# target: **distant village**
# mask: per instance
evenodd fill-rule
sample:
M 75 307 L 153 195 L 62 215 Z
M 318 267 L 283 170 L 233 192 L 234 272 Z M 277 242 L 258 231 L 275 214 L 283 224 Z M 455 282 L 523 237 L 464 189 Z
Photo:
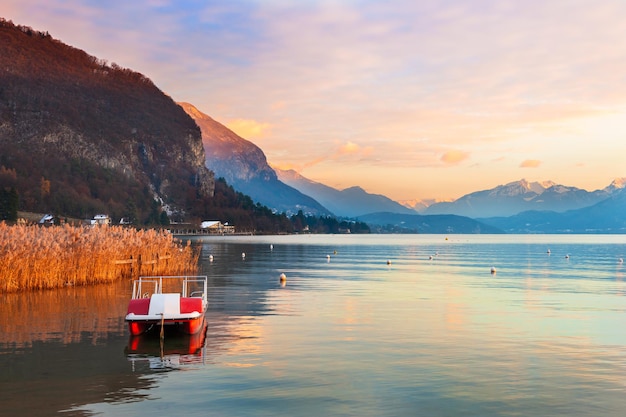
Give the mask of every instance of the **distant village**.
M 171 223 L 163 228 L 169 229 L 172 234 L 181 235 L 228 235 L 236 233 L 235 226 L 224 223 L 218 220 L 210 220 L 206 221 L 202 221 L 198 226 L 190 223 Z M 86 227 L 104 226 L 108 225 L 115 224 L 107 214 L 97 214 L 92 218 L 83 220 L 82 225 Z M 66 219 L 49 214 L 45 214 L 39 219 L 38 224 L 44 226 L 49 226 L 57 224 L 63 224 L 67 222 Z M 127 218 L 121 218 L 118 224 L 124 226 L 128 226 L 132 224 Z M 26 223 L 26 220 L 22 218 L 20 223 Z

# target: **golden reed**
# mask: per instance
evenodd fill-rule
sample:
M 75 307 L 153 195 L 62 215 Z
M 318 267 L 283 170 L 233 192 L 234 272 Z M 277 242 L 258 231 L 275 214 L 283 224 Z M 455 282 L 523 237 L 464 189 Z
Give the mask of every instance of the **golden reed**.
M 0 226 L 0 293 L 5 293 L 29 290 L 59 288 L 65 286 L 78 286 L 109 282 L 122 278 L 142 275 L 171 275 L 196 274 L 198 269 L 199 251 L 192 248 L 189 242 L 185 245 L 166 231 L 153 229 L 139 230 L 117 226 L 100 226 L 89 228 L 67 225 L 55 227 L 45 227 L 20 225 L 10 226 L 2 222 Z

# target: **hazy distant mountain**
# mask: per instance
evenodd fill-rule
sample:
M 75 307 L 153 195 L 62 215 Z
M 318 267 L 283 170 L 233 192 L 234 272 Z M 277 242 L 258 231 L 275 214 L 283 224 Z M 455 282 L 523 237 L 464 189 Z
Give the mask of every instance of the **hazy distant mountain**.
M 435 199 L 423 199 L 419 200 L 414 198 L 413 200 L 400 200 L 397 202 L 408 208 L 409 208 L 418 213 L 421 214 L 430 206 L 437 203 L 452 201 L 450 200 L 444 200 L 438 201 Z
M 607 198 L 613 190 L 623 187 L 623 181 L 614 181 L 612 185 L 604 189 L 591 192 L 574 187 L 559 185 L 551 181 L 539 182 L 529 182 L 524 179 L 499 186 L 492 189 L 475 192 L 464 196 L 452 202 L 438 203 L 431 205 L 425 210 L 423 214 L 454 214 L 476 218 L 509 216 L 530 210 L 552 211 L 559 212 L 591 206 Z
M 454 215 L 429 215 L 409 214 L 387 213 L 374 213 L 359 217 L 360 220 L 366 222 L 370 227 L 373 232 L 379 231 L 383 231 L 399 233 L 418 233 L 429 234 L 427 233 L 440 234 L 444 233 L 451 234 L 499 234 L 504 232 L 497 227 L 466 217 Z
M 426 210 L 426 208 L 431 204 L 428 204 L 421 200 L 400 200 L 402 201 L 398 201 L 398 203 L 418 213 L 421 213 Z
M 341 191 L 323 184 L 312 181 L 302 176 L 293 170 L 285 170 L 275 169 L 278 176 L 282 181 L 305 194 L 312 197 L 337 216 L 353 218 L 359 217 L 365 214 L 380 212 L 386 212 L 410 214 L 415 214 L 414 211 L 382 195 L 373 194 L 369 194 L 359 187 L 352 187 Z
M 179 103 L 183 108 L 196 122 L 200 128 L 206 156 L 206 164 L 215 174 L 216 178 L 222 177 L 238 191 L 248 195 L 255 201 L 280 212 L 294 214 L 301 210 L 306 214 L 321 215 L 331 215 L 330 211 L 312 198 L 289 186 L 279 180 L 275 172 L 267 163 L 266 157 L 261 149 L 249 141 L 242 138 L 226 127 L 200 111 L 190 103 Z
M 615 188 L 613 193 L 607 198 L 600 202 L 588 207 L 559 213 L 551 211 L 526 211 L 510 217 L 500 217 L 476 219 L 483 222 L 499 228 L 508 233 L 626 233 L 626 188 Z

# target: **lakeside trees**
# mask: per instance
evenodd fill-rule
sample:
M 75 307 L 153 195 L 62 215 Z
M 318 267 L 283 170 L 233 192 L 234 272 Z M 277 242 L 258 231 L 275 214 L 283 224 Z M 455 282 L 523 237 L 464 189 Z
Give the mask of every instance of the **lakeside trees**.
M 0 188 L 0 221 L 5 220 L 3 221 L 13 222 L 17 221 L 18 215 L 18 211 L 19 199 L 18 194 L 14 187 L 10 187 L 12 188 L 6 189 Z

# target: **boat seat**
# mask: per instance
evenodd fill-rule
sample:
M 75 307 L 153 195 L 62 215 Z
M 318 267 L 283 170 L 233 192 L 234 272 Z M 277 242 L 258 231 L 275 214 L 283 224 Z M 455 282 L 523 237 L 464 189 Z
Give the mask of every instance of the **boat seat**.
M 166 315 L 175 315 L 180 314 L 180 293 L 164 293 L 162 294 L 153 294 L 150 300 L 150 304 L 148 314 L 151 315 L 158 315 L 162 314 Z
M 144 315 L 148 314 L 149 307 L 150 301 L 147 297 L 142 299 L 131 299 L 128 306 L 127 314 L 132 313 L 136 315 Z
M 180 299 L 180 312 L 182 313 L 203 312 L 203 302 L 202 298 L 194 297 L 184 297 Z

